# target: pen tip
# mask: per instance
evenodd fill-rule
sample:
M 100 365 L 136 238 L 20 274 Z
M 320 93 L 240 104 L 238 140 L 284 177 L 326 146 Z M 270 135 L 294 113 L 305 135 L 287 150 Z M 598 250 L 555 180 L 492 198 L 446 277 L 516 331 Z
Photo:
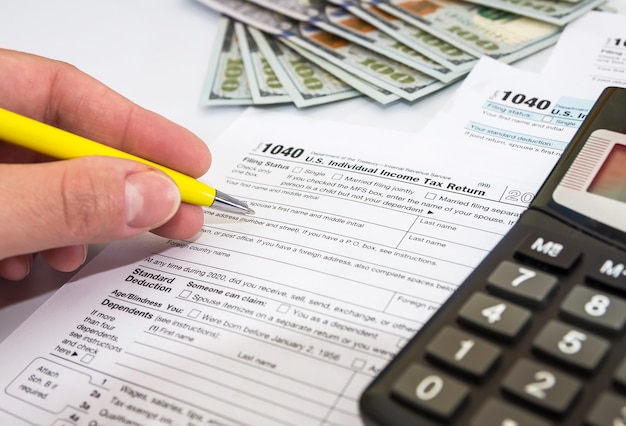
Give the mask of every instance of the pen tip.
M 250 208 L 249 207 L 245 213 L 247 215 L 254 215 L 255 213 L 256 212 L 252 209 Z

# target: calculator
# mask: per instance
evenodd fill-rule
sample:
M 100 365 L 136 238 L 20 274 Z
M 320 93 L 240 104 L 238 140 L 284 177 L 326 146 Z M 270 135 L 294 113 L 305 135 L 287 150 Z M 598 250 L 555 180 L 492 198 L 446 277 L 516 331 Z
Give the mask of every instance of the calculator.
M 363 419 L 368 426 L 433 426 L 438 425 L 507 426 L 579 425 L 600 426 L 626 426 L 626 88 L 609 87 L 603 91 L 529 207 L 500 242 L 362 394 L 359 402 Z

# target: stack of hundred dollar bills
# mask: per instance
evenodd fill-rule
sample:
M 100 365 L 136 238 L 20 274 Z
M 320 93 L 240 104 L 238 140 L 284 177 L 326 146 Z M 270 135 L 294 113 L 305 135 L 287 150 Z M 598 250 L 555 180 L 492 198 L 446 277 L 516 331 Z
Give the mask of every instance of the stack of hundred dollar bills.
M 366 96 L 382 104 L 398 101 L 413 102 L 462 78 L 484 54 L 507 64 L 530 55 L 556 42 L 564 26 L 588 11 L 601 5 L 607 0 L 474 0 L 467 1 L 441 0 L 196 0 L 221 14 L 218 31 L 202 96 L 201 105 L 262 105 L 282 103 L 292 103 L 300 108 L 332 102 L 359 96 Z

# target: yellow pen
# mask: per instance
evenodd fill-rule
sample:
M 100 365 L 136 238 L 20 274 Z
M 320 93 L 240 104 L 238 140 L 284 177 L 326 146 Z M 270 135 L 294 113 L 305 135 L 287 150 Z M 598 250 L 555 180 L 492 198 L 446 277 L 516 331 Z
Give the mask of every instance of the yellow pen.
M 182 201 L 193 204 L 213 207 L 217 209 L 235 213 L 253 215 L 254 211 L 245 203 L 219 191 L 187 175 L 150 161 L 40 122 L 7 110 L 0 108 L 0 140 L 21 146 L 57 159 L 69 159 L 90 156 L 107 156 L 133 160 L 153 167 L 162 171 L 172 178 L 179 188 Z

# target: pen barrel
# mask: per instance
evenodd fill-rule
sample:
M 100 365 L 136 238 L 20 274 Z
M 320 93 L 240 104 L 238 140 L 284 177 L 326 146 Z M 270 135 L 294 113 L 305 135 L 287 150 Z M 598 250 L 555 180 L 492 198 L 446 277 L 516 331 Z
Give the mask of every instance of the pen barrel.
M 0 140 L 21 146 L 57 159 L 70 159 L 88 156 L 105 156 L 126 159 L 142 163 L 162 171 L 174 181 L 180 190 L 182 201 L 187 203 L 206 206 L 211 206 L 215 200 L 216 194 L 215 189 L 189 176 L 156 163 L 60 129 L 0 108 Z

